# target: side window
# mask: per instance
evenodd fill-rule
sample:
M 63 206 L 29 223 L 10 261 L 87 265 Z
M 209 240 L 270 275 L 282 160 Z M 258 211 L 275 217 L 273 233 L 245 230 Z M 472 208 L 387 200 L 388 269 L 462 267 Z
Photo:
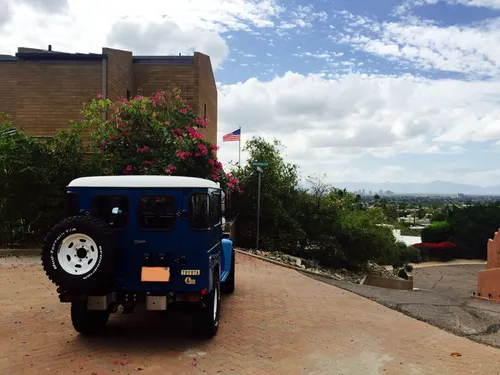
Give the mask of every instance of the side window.
M 210 203 L 209 207 L 210 213 L 210 223 L 212 227 L 221 223 L 221 212 L 220 207 L 221 201 L 221 197 L 220 193 L 213 193 L 210 197 Z
M 129 202 L 128 197 L 119 195 L 97 195 L 93 197 L 91 204 L 91 214 L 109 223 L 113 228 L 118 229 L 126 227 L 129 211 Z
M 196 193 L 191 196 L 190 201 L 189 219 L 189 223 L 192 229 L 197 230 L 208 230 L 210 227 L 209 204 L 209 195 L 205 193 Z
M 168 231 L 172 230 L 176 224 L 176 201 L 174 197 L 170 195 L 162 195 L 160 196 L 142 196 L 139 201 L 138 208 L 138 216 L 139 214 L 138 223 L 139 229 L 145 230 Z

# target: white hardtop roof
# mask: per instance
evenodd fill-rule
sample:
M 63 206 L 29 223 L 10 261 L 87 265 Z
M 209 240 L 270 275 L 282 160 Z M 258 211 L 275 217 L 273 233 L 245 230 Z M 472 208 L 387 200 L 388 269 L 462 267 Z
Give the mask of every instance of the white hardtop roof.
M 143 175 L 142 175 L 126 175 L 122 176 L 98 176 L 77 178 L 69 183 L 68 187 L 88 187 L 123 188 L 205 188 L 220 189 L 220 184 L 206 179 L 192 177 L 178 176 Z

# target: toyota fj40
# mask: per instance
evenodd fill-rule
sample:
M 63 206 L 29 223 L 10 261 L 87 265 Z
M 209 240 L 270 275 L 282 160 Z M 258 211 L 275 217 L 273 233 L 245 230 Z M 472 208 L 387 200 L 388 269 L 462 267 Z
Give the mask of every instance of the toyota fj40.
M 117 312 L 119 305 L 123 306 L 123 312 L 133 312 L 136 305 L 145 304 L 147 310 L 166 310 L 171 307 L 186 307 L 193 312 L 193 324 L 196 332 L 206 337 L 215 336 L 219 325 L 221 292 L 233 293 L 235 286 L 235 256 L 231 240 L 222 233 L 222 202 L 224 194 L 218 184 L 207 179 L 171 176 L 99 176 L 74 179 L 67 187 L 67 218 L 55 225 L 46 236 L 42 248 L 42 264 L 49 279 L 58 286 L 59 301 L 71 303 L 71 317 L 74 329 L 82 334 L 92 333 L 105 326 L 111 313 Z

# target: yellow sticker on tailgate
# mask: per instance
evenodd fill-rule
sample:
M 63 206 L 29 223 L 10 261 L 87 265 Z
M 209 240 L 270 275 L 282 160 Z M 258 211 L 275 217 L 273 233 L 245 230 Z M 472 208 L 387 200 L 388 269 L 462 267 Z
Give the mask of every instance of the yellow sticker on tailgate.
M 181 275 L 195 276 L 200 275 L 200 270 L 181 270 Z

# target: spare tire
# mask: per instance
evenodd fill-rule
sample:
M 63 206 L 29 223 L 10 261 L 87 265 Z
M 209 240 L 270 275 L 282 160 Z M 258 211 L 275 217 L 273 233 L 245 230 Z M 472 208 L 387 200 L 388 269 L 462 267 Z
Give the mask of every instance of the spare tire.
M 42 265 L 49 279 L 55 284 L 68 291 L 90 293 L 104 291 L 109 287 L 116 265 L 116 251 L 114 231 L 109 224 L 100 219 L 90 216 L 74 216 L 65 219 L 54 226 L 45 238 L 42 247 Z

